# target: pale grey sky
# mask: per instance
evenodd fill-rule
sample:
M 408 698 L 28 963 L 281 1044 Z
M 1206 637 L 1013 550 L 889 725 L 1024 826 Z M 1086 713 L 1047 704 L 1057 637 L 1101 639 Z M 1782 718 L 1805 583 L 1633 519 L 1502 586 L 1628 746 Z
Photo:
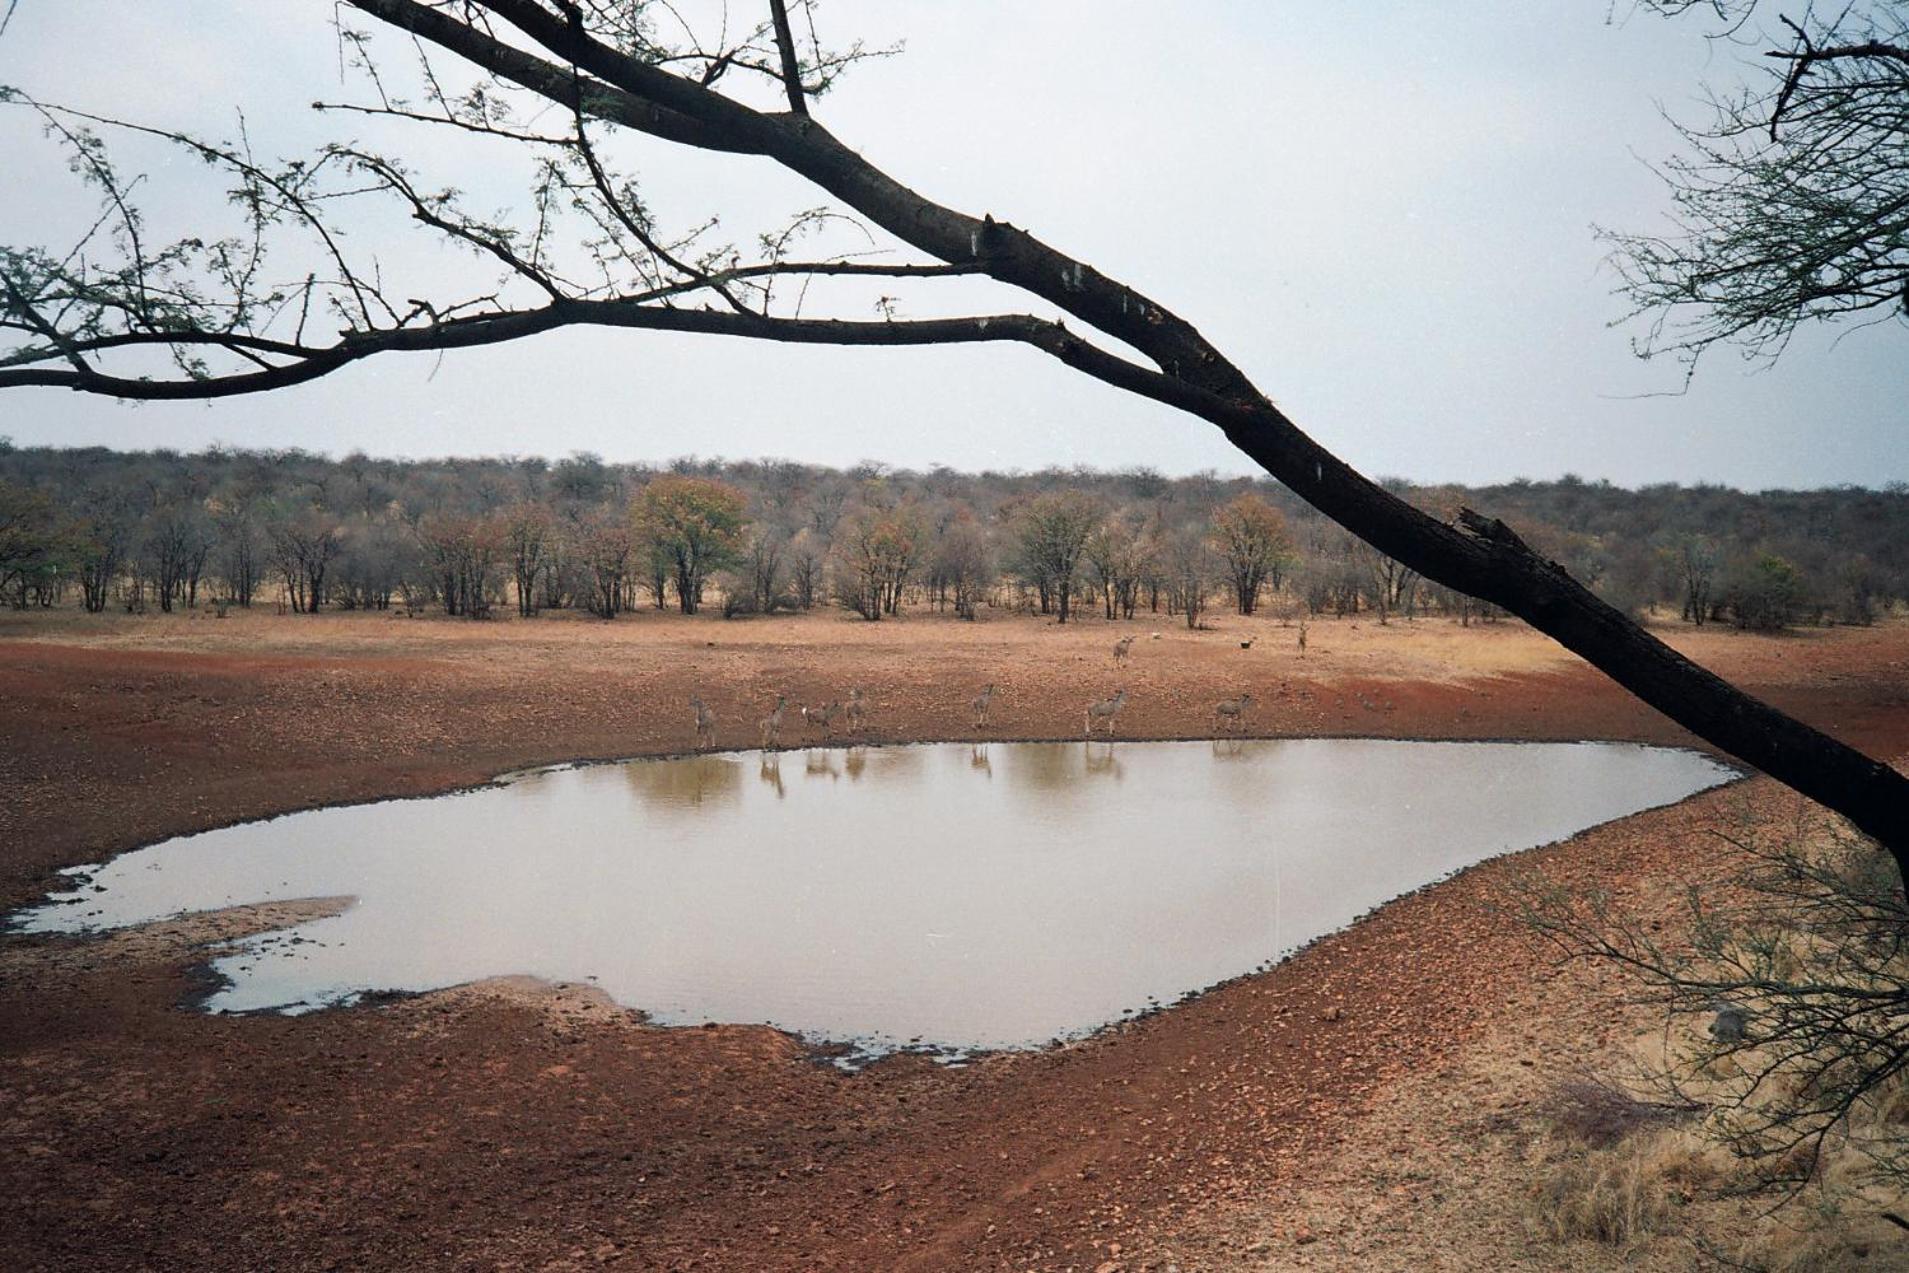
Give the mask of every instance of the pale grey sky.
M 838 136 L 934 199 L 1012 221 L 1170 305 L 1199 326 L 1313 435 L 1371 474 L 1475 482 L 1576 473 L 1626 483 L 1711 480 L 1753 488 L 1909 480 L 1903 404 L 1909 335 L 1899 322 L 1847 334 L 1808 332 L 1771 371 L 1714 353 L 1681 397 L 1679 367 L 1635 361 L 1592 226 L 1658 227 L 1669 201 L 1646 165 L 1678 144 L 1657 108 L 1696 118 L 1700 80 L 1732 81 L 1748 51 L 1707 43 L 1698 24 L 1638 16 L 1610 24 L 1600 3 L 1535 0 L 1456 6 L 1251 2 L 1166 5 L 1119 0 L 830 0 L 821 11 L 825 41 L 908 42 L 902 57 L 861 66 L 815 112 Z M 575 332 L 445 357 L 384 357 L 292 391 L 206 404 L 124 405 L 53 390 L 0 394 L 0 432 L 20 443 L 195 448 L 214 442 L 407 455 L 598 452 L 614 460 L 659 460 L 687 453 L 978 469 L 1149 465 L 1168 472 L 1253 470 L 1206 424 L 1100 386 L 1026 349 L 817 349 L 647 333 Z M 0 44 L 0 80 L 67 104 L 227 137 L 241 106 L 258 150 L 293 154 L 340 125 L 310 112 L 311 100 L 364 94 L 341 84 L 329 2 L 23 0 Z M 717 212 L 738 239 L 822 198 L 766 161 L 696 155 L 638 138 L 623 151 L 656 208 L 682 225 Z M 66 238 L 93 207 L 22 112 L 0 112 L 0 243 Z M 471 188 L 483 208 L 522 196 L 455 143 L 348 122 L 350 134 L 407 146 L 426 184 Z M 126 167 L 149 169 L 155 220 L 180 229 L 221 196 L 203 169 L 128 146 Z M 470 265 L 416 234 L 365 226 L 390 269 L 442 280 Z M 985 310 L 1042 308 L 979 284 L 961 284 Z M 904 299 L 902 314 L 943 312 L 934 301 Z

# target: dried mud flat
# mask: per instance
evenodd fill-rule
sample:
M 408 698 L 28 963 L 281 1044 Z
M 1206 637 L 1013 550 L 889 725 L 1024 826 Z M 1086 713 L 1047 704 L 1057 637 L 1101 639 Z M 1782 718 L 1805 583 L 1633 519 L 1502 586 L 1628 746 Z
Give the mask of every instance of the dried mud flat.
M 205 944 L 286 920 L 259 907 L 87 940 L 0 938 L 0 1183 L 10 1198 L 0 1264 L 10 1268 L 969 1268 L 1558 1267 L 1562 1256 L 1519 1228 L 1513 1205 L 1518 1121 L 1547 1075 L 1584 1066 L 1635 1028 L 1611 979 L 1550 964 L 1493 906 L 1506 873 L 1529 866 L 1647 898 L 1718 870 L 1705 829 L 1793 813 L 1795 798 L 1757 779 L 1476 870 L 1394 904 L 1282 966 L 1065 1049 L 988 1057 L 961 1070 L 901 1056 L 849 1077 L 764 1027 L 657 1030 L 582 988 L 509 981 L 295 1017 L 211 1018 L 188 1009 Z M 691 745 L 690 693 L 716 708 L 721 745 L 744 746 L 774 692 L 809 702 L 864 687 L 880 741 L 974 737 L 964 704 L 984 682 L 1000 684 L 989 738 L 1067 736 L 1087 699 L 1130 687 L 1123 732 L 1156 738 L 1208 735 L 1214 701 L 1252 690 L 1255 734 L 1689 741 L 1520 625 L 1316 623 L 1303 661 L 1288 627 L 1223 617 L 1213 632 L 1092 621 L 1064 629 L 1006 617 L 969 625 L 923 616 L 871 625 L 827 615 L 737 623 L 644 614 L 610 625 L 560 618 L 494 623 L 265 615 L 214 619 L 6 615 L 0 626 L 0 905 L 32 900 L 58 868 L 187 830 L 337 801 L 444 790 L 538 763 L 680 751 Z M 1909 749 L 1909 628 L 1897 625 L 1775 639 L 1676 632 L 1688 653 L 1825 728 L 1889 755 Z M 1140 632 L 1130 664 L 1114 667 L 1113 638 Z M 1616 1256 L 1573 1250 L 1575 1266 Z

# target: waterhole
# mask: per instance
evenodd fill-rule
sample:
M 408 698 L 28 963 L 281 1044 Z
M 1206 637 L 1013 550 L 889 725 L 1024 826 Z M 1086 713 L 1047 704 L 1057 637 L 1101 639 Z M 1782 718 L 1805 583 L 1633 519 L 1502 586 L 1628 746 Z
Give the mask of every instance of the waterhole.
M 311 811 L 174 839 L 74 872 L 76 887 L 14 917 L 16 929 L 67 932 L 126 926 L 184 913 L 273 900 L 350 896 L 344 913 L 250 939 L 215 959 L 211 1011 L 311 1010 L 374 991 L 425 990 L 509 973 L 591 984 L 662 1023 L 763 1022 L 868 1056 L 906 1045 L 948 1051 L 1028 1046 L 1089 1031 L 1268 963 L 1383 902 L 1487 857 L 1540 844 L 1732 779 L 1735 772 L 1698 753 L 1631 745 L 1291 740 L 1226 742 L 949 744 L 704 756 L 541 770 L 460 794 Z

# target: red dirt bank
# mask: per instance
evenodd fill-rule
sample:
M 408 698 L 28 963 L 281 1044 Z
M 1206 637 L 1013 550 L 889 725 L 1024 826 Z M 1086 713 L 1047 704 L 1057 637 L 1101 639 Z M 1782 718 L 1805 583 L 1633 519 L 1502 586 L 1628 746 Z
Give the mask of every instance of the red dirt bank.
M 195 943 L 261 921 L 242 913 L 84 942 L 0 938 L 0 1182 L 12 1201 L 0 1248 L 5 1268 L 697 1267 L 770 1268 L 1165 1267 L 1184 1225 L 1262 1197 L 1344 1133 L 1392 1077 L 1427 1066 L 1502 1013 L 1542 970 L 1521 933 L 1485 906 L 1508 865 L 1498 863 L 1404 901 L 1273 971 L 1065 1050 L 993 1057 L 958 1071 L 903 1057 L 845 1077 L 763 1027 L 653 1030 L 577 991 L 484 986 L 297 1018 L 213 1018 L 185 1010 Z M 1270 622 L 1201 635 L 1165 628 L 1116 673 L 1109 624 L 1062 632 L 1023 621 L 862 625 L 824 617 L 737 625 L 646 616 L 622 625 L 401 623 L 369 617 L 87 622 L 36 617 L 0 628 L 1 901 L 30 901 L 53 869 L 190 829 L 328 802 L 442 790 L 533 763 L 684 749 L 691 692 L 716 706 L 724 745 L 742 745 L 768 695 L 786 687 L 798 701 L 864 686 L 882 739 L 969 736 L 963 705 L 980 683 L 1000 681 L 994 738 L 1066 734 L 1084 699 L 1127 683 L 1135 695 L 1122 729 L 1151 737 L 1207 734 L 1212 701 L 1252 688 L 1257 733 L 1684 740 L 1674 729 L 1521 629 L 1316 625 L 1305 662 Z M 1697 657 L 1852 741 L 1893 755 L 1909 745 L 1909 630 L 1895 627 L 1780 641 L 1701 635 Z M 1595 830 L 1535 855 L 1551 871 L 1612 884 L 1703 869 L 1689 848 L 1737 794 L 1725 791 Z

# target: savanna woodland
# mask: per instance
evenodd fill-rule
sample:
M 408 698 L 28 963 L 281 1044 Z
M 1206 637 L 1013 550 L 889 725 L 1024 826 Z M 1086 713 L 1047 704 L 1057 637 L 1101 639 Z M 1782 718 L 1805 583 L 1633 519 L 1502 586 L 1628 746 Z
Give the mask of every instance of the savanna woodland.
M 554 457 L 395 459 L 266 445 L 120 451 L 0 441 L 0 772 L 6 903 L 40 899 L 63 869 L 171 837 L 315 806 L 438 794 L 532 766 L 761 744 L 761 776 L 781 798 L 785 703 L 816 743 L 969 740 L 990 774 L 986 743 L 1087 734 L 1646 742 L 1698 747 L 1748 766 L 1745 780 L 1475 867 L 1183 1003 L 1050 1048 L 935 1059 L 902 1051 L 852 1074 L 802 1038 L 748 1022 L 662 1029 L 592 986 L 504 977 L 301 1015 L 205 1014 L 207 952 L 340 911 L 337 897 L 234 907 L 103 934 L 0 938 L 10 1267 L 1419 1267 L 1909 1267 L 1908 780 L 1893 763 L 1909 745 L 1909 486 L 1801 490 L 1564 479 L 1464 486 L 1364 475 L 1319 444 L 1182 311 L 1120 280 L 1129 262 L 1073 257 L 983 190 L 919 194 L 932 154 L 878 166 L 827 126 L 829 90 L 867 61 L 906 55 L 837 36 L 809 0 L 685 8 L 647 0 L 354 0 L 334 6 L 338 80 L 311 107 L 336 130 L 315 152 L 276 156 L 257 120 L 213 137 L 0 85 L 0 109 L 30 121 L 91 201 L 65 241 L 13 243 L 0 210 L 0 405 L 52 388 L 131 403 L 291 394 L 364 365 L 514 343 L 573 328 L 843 347 L 1011 345 L 1224 435 L 1259 475 L 1045 467 L 986 473 L 788 460 L 619 462 L 556 444 Z M 1886 0 L 1786 13 L 1737 0 L 1641 0 L 1630 21 L 1701 24 L 1752 73 L 1677 116 L 1684 148 L 1661 166 L 1669 231 L 1600 230 L 1644 358 L 1667 357 L 1697 384 L 1726 350 L 1774 362 L 1804 329 L 1905 323 L 1909 304 L 1909 7 Z M 815 205 L 751 238 L 656 213 L 629 139 L 773 164 L 813 190 Z M 127 147 L 202 179 L 187 233 L 152 211 Z M 480 154 L 524 188 L 499 212 L 442 158 Z

